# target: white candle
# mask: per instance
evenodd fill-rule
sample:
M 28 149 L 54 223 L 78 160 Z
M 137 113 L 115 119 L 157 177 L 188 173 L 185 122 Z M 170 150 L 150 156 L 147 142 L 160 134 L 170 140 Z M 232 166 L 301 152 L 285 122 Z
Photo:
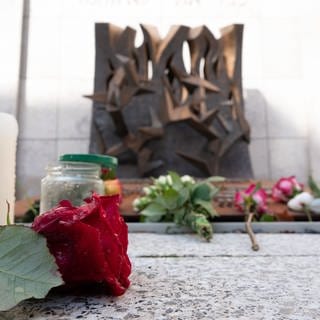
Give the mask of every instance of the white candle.
M 10 220 L 12 224 L 14 221 L 14 214 L 15 192 L 15 178 L 16 156 L 17 141 L 18 129 L 18 125 L 16 119 L 12 115 L 5 113 L 0 113 L 0 225 L 6 225 L 7 207 L 6 201 L 8 201 L 11 207 L 10 214 Z

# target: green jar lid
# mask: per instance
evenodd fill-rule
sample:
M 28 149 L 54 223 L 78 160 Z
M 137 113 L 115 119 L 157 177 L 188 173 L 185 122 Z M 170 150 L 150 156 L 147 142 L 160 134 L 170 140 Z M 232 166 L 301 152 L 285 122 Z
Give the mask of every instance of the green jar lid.
M 117 158 L 111 156 L 96 154 L 65 154 L 60 156 L 59 160 L 61 161 L 82 162 L 87 162 L 91 163 L 100 164 L 102 168 L 106 168 L 113 169 L 117 168 L 118 162 Z

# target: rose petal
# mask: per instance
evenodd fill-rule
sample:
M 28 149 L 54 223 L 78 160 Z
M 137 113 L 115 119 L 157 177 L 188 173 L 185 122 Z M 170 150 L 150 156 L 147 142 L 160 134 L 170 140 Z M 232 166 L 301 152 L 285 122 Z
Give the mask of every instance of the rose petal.
M 248 185 L 250 186 L 244 191 L 245 195 L 251 195 L 254 190 L 255 190 L 256 186 L 256 184 L 250 184 L 252 185 Z
M 127 226 L 118 212 L 119 196 L 102 197 L 94 194 L 91 199 L 87 199 L 87 204 L 80 207 L 73 207 L 69 204 L 64 202 L 57 207 L 38 217 L 33 224 L 33 229 L 46 237 L 50 252 L 55 256 L 57 264 L 66 284 L 73 284 L 93 282 L 106 284 L 112 294 L 117 295 L 123 294 L 130 283 L 128 277 L 131 271 L 131 264 L 127 255 L 128 235 Z
M 234 202 L 235 205 L 238 210 L 243 211 L 244 209 L 244 198 L 242 193 L 238 191 L 238 192 L 235 193 Z
M 293 190 L 293 188 L 294 184 L 288 179 L 281 179 L 278 185 L 278 187 L 284 194 L 288 195 L 292 194 Z

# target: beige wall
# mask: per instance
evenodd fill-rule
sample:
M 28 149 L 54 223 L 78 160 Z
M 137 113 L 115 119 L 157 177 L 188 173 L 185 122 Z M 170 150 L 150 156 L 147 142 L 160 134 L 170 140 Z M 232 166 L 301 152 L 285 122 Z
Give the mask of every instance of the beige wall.
M 40 177 L 44 175 L 44 168 L 48 162 L 55 160 L 59 154 L 66 152 L 86 152 L 88 148 L 91 116 L 91 102 L 81 96 L 93 92 L 94 62 L 94 22 L 111 22 L 121 26 L 130 25 L 137 28 L 140 22 L 157 25 L 163 35 L 171 24 L 184 24 L 194 26 L 204 24 L 214 30 L 231 23 L 245 23 L 243 58 L 243 79 L 245 91 L 247 116 L 252 127 L 252 139 L 250 150 L 256 179 L 269 178 L 276 179 L 283 175 L 295 174 L 304 182 L 311 171 L 320 182 L 320 168 L 318 161 L 320 154 L 320 92 L 317 79 L 320 69 L 320 2 L 316 0 L 295 1 L 275 0 L 70 0 L 30 0 L 30 9 L 26 10 L 24 24 L 29 27 L 23 50 L 23 60 L 27 68 L 17 80 L 21 26 L 21 17 L 11 7 L 18 6 L 21 11 L 22 1 L 7 1 L 0 2 L 0 7 L 6 6 L 14 20 L 7 17 L 5 30 L 13 34 L 12 47 L 5 58 L 11 60 L 11 84 L 0 74 L 0 110 L 14 110 L 15 88 L 20 84 L 21 101 L 19 105 L 19 122 L 20 128 L 18 158 L 18 197 L 27 196 L 39 193 Z M 0 27 L 0 37 L 9 37 Z
M 20 58 L 21 36 L 23 8 L 23 4 L 21 0 L 1 0 L 0 5 L 0 111 L 10 113 L 16 115 L 16 111 L 18 93 L 19 77 L 19 62 Z

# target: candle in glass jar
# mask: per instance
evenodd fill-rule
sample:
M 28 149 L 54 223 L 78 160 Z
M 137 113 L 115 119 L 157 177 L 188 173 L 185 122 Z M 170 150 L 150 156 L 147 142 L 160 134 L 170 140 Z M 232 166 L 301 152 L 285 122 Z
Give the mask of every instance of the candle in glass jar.
M 8 201 L 11 207 L 10 214 L 10 220 L 12 224 L 14 221 L 14 214 L 15 192 L 15 178 L 16 156 L 17 141 L 18 129 L 18 125 L 16 119 L 12 115 L 5 113 L 0 113 L 0 225 L 5 225 L 7 220 L 7 205 L 6 201 Z

